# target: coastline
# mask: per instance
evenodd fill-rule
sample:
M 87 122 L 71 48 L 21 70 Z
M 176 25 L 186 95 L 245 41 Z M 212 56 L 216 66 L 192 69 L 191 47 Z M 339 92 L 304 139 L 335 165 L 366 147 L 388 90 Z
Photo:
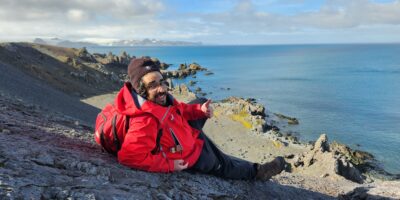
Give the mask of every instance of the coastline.
M 92 48 L 98 52 L 107 53 L 111 51 L 118 54 L 124 50 L 133 55 L 151 55 L 172 64 L 171 68 L 179 67 L 179 63 L 187 63 L 198 62 L 203 66 L 213 70 L 215 76 L 205 77 L 197 77 L 198 84 L 215 100 L 221 100 L 229 96 L 238 96 L 246 98 L 255 98 L 269 110 L 298 118 L 301 123 L 297 126 L 286 126 L 293 133 L 301 133 L 300 139 L 306 142 L 316 140 L 322 132 L 329 134 L 331 140 L 335 140 L 347 144 L 352 148 L 371 152 L 381 161 L 386 169 L 393 173 L 400 173 L 399 163 L 400 159 L 396 146 L 400 146 L 399 133 L 399 108 L 396 101 L 400 96 L 397 81 L 399 74 L 397 64 L 399 60 L 396 54 L 400 45 L 353 45 L 294 46 L 290 45 L 279 46 L 215 47 L 153 47 L 149 48 L 133 47 L 128 47 L 116 49 L 102 48 Z M 389 59 L 381 60 L 382 56 Z M 223 90 L 219 87 L 231 89 Z M 190 89 L 195 91 L 196 87 Z
M 6 110 L 0 114 L 0 139 L 6 144 L 11 141 L 18 146 L 19 138 L 26 143 L 20 151 L 14 152 L 7 150 L 7 146 L 0 146 L 0 168 L 7 178 L 4 183 L 17 193 L 26 190 L 26 183 L 42 181 L 34 187 L 42 188 L 35 195 L 47 194 L 46 187 L 58 192 L 57 186 L 50 186 L 46 177 L 51 177 L 56 173 L 56 184 L 60 184 L 65 179 L 71 180 L 66 188 L 71 192 L 77 184 L 82 186 L 81 190 L 87 190 L 98 194 L 102 187 L 98 181 L 112 188 L 126 187 L 126 191 L 139 192 L 123 185 L 130 181 L 109 172 L 117 168 L 121 174 L 128 174 L 134 183 L 153 192 L 171 195 L 162 189 L 165 185 L 155 184 L 148 186 L 138 180 L 142 177 L 153 183 L 150 179 L 167 181 L 170 179 L 183 180 L 185 184 L 173 183 L 176 188 L 184 187 L 196 191 L 194 196 L 199 198 L 206 194 L 213 194 L 217 197 L 248 197 L 248 195 L 259 198 L 271 196 L 282 197 L 297 199 L 299 194 L 319 199 L 353 195 L 356 188 L 381 188 L 380 186 L 390 186 L 374 193 L 385 197 L 389 194 L 382 192 L 389 188 L 394 191 L 388 197 L 400 197 L 395 188 L 400 184 L 371 176 L 365 177 L 356 165 L 366 166 L 371 158 L 366 154 L 352 150 L 345 146 L 329 143 L 326 135 L 322 135 L 315 143 L 309 144 L 297 141 L 296 137 L 280 132 L 277 125 L 287 123 L 291 117 L 281 119 L 253 99 L 230 97 L 212 104 L 215 108 L 215 118 L 208 120 L 204 130 L 226 153 L 255 162 L 266 162 L 278 155 L 283 155 L 293 168 L 275 177 L 270 182 L 253 184 L 242 181 L 230 181 L 204 175 L 190 175 L 186 173 L 179 173 L 171 175 L 161 175 L 141 172 L 119 166 L 113 157 L 102 153 L 99 147 L 93 144 L 92 129 L 77 119 L 85 110 L 72 116 L 67 116 L 61 112 L 59 106 L 43 108 L 19 100 L 13 103 L 15 97 L 1 94 L 2 108 Z M 31 44 L 10 43 L 12 44 L 1 44 L 0 51 L 5 57 L 1 57 L 0 66 L 7 62 L 35 78 L 41 75 L 38 80 L 68 94 L 73 97 L 101 109 L 105 103 L 112 101 L 121 84 L 127 78 L 124 74 L 124 64 L 130 55 L 111 55 L 91 54 L 83 49 L 70 49 Z M 29 169 L 25 167 L 17 168 L 24 177 L 20 182 L 13 182 L 14 178 L 20 179 L 12 173 L 16 166 L 24 166 L 28 163 L 46 174 L 43 179 L 37 179 L 25 172 Z M 179 85 L 170 89 L 177 99 L 187 102 L 196 97 L 195 93 L 189 91 L 187 86 Z M 110 83 L 118 87 L 107 90 L 96 90 L 100 85 Z M 55 62 L 65 70 L 64 74 L 50 70 Z M 227 187 L 221 186 L 222 194 L 209 188 L 208 185 L 220 185 L 220 182 Z M 83 86 L 70 89 L 64 87 L 70 80 Z M 89 180 L 91 186 L 85 187 L 82 180 Z M 206 185 L 197 190 L 191 186 L 200 184 Z M 61 140 L 60 135 L 65 135 L 73 140 Z M 23 150 L 29 146 L 34 147 L 32 152 Z M 77 168 L 79 172 L 78 179 L 73 176 Z M 42 93 L 37 95 L 45 99 L 47 97 Z M 275 124 L 271 124 L 271 120 L 280 120 Z M 364 193 L 369 194 L 370 189 L 365 189 Z M 88 69 L 92 70 L 90 74 L 84 71 Z M 66 178 L 63 169 L 68 171 Z M 190 197 L 190 191 L 184 194 Z M 60 102 L 67 100 L 59 98 Z M 55 144 L 47 141 L 57 141 Z M 88 148 L 92 154 L 88 155 Z M 18 85 L 13 89 L 18 90 Z M 32 57 L 31 52 L 35 52 Z
M 212 103 L 214 109 L 214 119 L 209 119 L 204 129 L 206 134 L 210 136 L 216 143 L 219 147 L 229 154 L 255 162 L 261 163 L 269 161 L 278 156 L 293 157 L 294 155 L 303 154 L 312 149 L 316 141 L 306 142 L 299 140 L 297 136 L 291 134 L 280 130 L 284 125 L 296 125 L 299 123 L 296 118 L 287 116 L 283 114 L 267 110 L 254 99 L 246 99 L 239 97 L 229 97 Z M 345 145 L 334 141 L 330 143 L 340 150 L 336 153 L 343 154 L 349 160 L 346 162 L 352 165 L 352 170 L 359 170 L 356 180 L 363 182 L 372 182 L 375 180 L 394 180 L 399 178 L 399 175 L 389 173 L 385 171 L 370 153 L 352 149 Z M 175 86 L 171 85 L 170 90 L 174 97 L 181 101 L 188 102 L 196 98 L 207 96 L 207 91 L 199 90 L 194 92 L 190 90 L 188 86 L 184 84 Z M 81 100 L 84 102 L 102 109 L 107 102 L 112 102 L 117 92 L 112 93 Z M 164 70 L 163 73 L 166 78 L 185 80 L 186 77 L 195 75 L 198 76 L 205 75 L 194 72 L 186 71 L 190 67 L 185 67 L 174 71 Z M 196 63 L 195 71 L 209 71 Z M 309 170 L 302 170 L 304 174 L 313 175 Z M 319 176 L 327 176 L 321 171 Z M 201 88 L 197 83 L 194 87 Z

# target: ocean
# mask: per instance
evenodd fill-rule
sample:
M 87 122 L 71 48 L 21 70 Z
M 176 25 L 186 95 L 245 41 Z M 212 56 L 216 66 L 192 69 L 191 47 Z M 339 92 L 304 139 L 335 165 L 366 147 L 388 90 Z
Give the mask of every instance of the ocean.
M 247 46 L 222 46 L 148 47 L 91 47 L 87 49 L 92 53 L 105 53 L 112 52 L 118 55 L 123 51 L 135 56 L 148 56 L 155 57 L 168 64 L 173 64 L 170 68 L 175 69 L 182 63 L 189 64 L 195 62 L 215 73 L 210 76 L 198 75 L 195 79 L 189 78 L 183 81 L 194 80 L 198 81 L 198 86 L 208 93 L 207 97 L 217 100 L 230 96 L 250 97 L 265 105 L 266 109 L 275 112 L 298 118 L 301 124 L 286 127 L 286 130 L 298 132 L 302 141 L 316 140 L 321 133 L 327 133 L 330 141 L 335 140 L 348 145 L 352 148 L 370 152 L 380 161 L 388 172 L 395 173 L 400 173 L 400 44 L 339 44 L 335 45 L 269 45 Z

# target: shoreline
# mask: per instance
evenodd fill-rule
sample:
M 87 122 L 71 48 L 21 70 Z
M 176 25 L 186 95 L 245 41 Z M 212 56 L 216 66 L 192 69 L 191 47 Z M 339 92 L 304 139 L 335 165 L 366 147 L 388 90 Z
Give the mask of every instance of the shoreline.
M 296 199 L 296 196 L 288 197 L 286 192 L 311 195 L 317 198 L 322 196 L 334 198 L 353 194 L 358 187 L 367 188 L 364 190 L 365 195 L 397 196 L 397 193 L 369 193 L 371 187 L 380 188 L 389 184 L 395 188 L 400 182 L 384 181 L 363 175 L 357 167 L 362 166 L 368 167 L 369 154 L 353 151 L 344 145 L 329 143 L 327 135 L 322 135 L 314 144 L 303 144 L 294 137 L 280 133 L 279 128 L 267 123 L 273 117 L 279 117 L 272 113 L 265 111 L 265 107 L 253 99 L 230 97 L 218 102 L 213 102 L 215 116 L 206 123 L 204 130 L 221 149 L 228 154 L 254 162 L 268 162 L 276 156 L 284 156 L 291 168 L 266 182 L 255 182 L 223 180 L 209 175 L 190 174 L 185 172 L 164 175 L 143 172 L 126 168 L 118 164 L 113 156 L 101 151 L 100 147 L 94 144 L 92 127 L 79 120 L 83 115 L 89 115 L 86 111 L 96 105 L 101 109 L 105 103 L 113 99 L 122 82 L 126 79 L 124 61 L 129 55 L 114 56 L 116 55 L 89 54 L 83 49 L 62 48 L 32 44 L 0 44 L 0 68 L 5 63 L 38 80 L 41 84 L 49 86 L 74 98 L 86 102 L 80 112 L 67 116 L 59 106 L 47 105 L 43 107 L 34 102 L 25 102 L 25 98 L 16 98 L 15 94 L 5 91 L 0 92 L 1 109 L 6 112 L 0 112 L 0 139 L 4 141 L 0 147 L 0 171 L 5 174 L 5 179 L 0 182 L 0 197 L 5 186 L 7 191 L 16 191 L 11 195 L 29 195 L 31 190 L 37 191 L 35 195 L 53 195 L 65 189 L 70 196 L 77 195 L 75 185 L 82 185 L 78 191 L 89 191 L 96 195 L 100 194 L 105 185 L 109 188 L 127 188 L 126 183 L 132 181 L 146 189 L 151 188 L 151 192 L 165 194 L 169 197 L 173 196 L 163 189 L 165 185 L 148 186 L 141 178 L 145 176 L 152 180 L 163 179 L 160 183 L 167 182 L 171 178 L 178 181 L 172 181 L 174 187 L 197 191 L 195 197 L 210 193 L 209 185 L 219 185 L 223 187 L 216 193 L 221 194 L 221 190 L 227 192 L 213 197 L 245 197 L 250 194 L 266 197 L 274 191 L 274 196 Z M 170 93 L 179 100 L 187 102 L 196 97 L 185 85 L 174 86 Z M 33 95 L 43 99 L 50 98 L 60 103 L 68 103 L 69 99 L 52 97 L 47 88 Z M 103 84 L 112 84 L 117 86 L 108 90 L 96 89 Z M 13 146 L 24 146 L 16 151 L 9 151 L 8 142 L 12 142 Z M 11 92 L 21 90 L 20 84 L 13 84 Z M 82 86 L 68 88 L 70 81 Z M 119 176 L 119 174 L 129 174 L 129 179 Z M 116 169 L 121 171 L 117 174 L 109 173 Z M 141 193 L 135 190 L 127 189 L 123 191 Z M 25 187 L 32 182 L 37 185 L 31 187 Z M 35 173 L 30 173 L 32 166 L 36 168 Z M 291 116 L 281 120 L 287 123 Z M 89 181 L 89 186 L 85 187 L 84 181 Z M 200 183 L 203 187 L 191 187 Z M 14 173 L 17 166 L 19 177 Z M 72 140 L 63 140 L 65 135 Z M 37 179 L 38 172 L 43 178 Z M 31 80 L 19 75 L 23 80 Z M 186 192 L 187 197 L 194 193 Z M 65 186 L 64 180 L 69 180 Z M 179 184 L 183 181 L 188 184 Z M 28 85 L 28 90 L 33 87 Z
M 265 125 L 269 127 L 260 127 L 256 128 L 248 126 L 257 126 L 258 122 L 252 121 L 251 117 L 261 119 L 260 115 L 264 112 L 264 106 L 258 103 L 253 99 L 245 99 L 238 97 L 229 97 L 224 100 L 213 102 L 214 112 L 214 117 L 208 120 L 204 129 L 205 133 L 225 152 L 232 155 L 255 162 L 262 163 L 272 160 L 276 156 L 282 156 L 290 158 L 300 154 L 306 154 L 313 149 L 317 140 L 311 142 L 304 142 L 300 140 L 295 136 L 286 133 L 282 133 L 277 126 L 269 126 L 267 121 L 271 121 L 271 114 L 265 114 Z M 399 175 L 393 174 L 387 172 L 379 166 L 380 163 L 368 152 L 352 149 L 346 145 L 333 141 L 328 144 L 333 145 L 337 152 L 344 155 L 352 167 L 360 171 L 358 176 L 362 176 L 364 181 L 371 182 L 382 180 L 394 180 L 399 179 Z M 190 91 L 186 85 L 182 84 L 171 89 L 170 93 L 176 98 L 182 101 L 187 102 L 196 98 L 196 94 Z M 84 102 L 97 107 L 102 108 L 107 103 L 113 100 L 117 92 L 98 96 L 82 100 Z M 243 103 L 259 107 L 258 114 L 252 115 L 252 111 L 238 111 L 235 107 L 244 108 Z M 284 114 L 272 113 L 275 117 L 281 119 L 280 124 L 287 123 L 295 118 L 282 115 Z M 305 170 L 306 174 L 313 175 L 309 170 Z M 229 102 L 227 106 L 222 104 Z M 220 133 L 222 129 L 226 133 Z M 320 170 L 322 174 L 324 170 Z M 361 177 L 356 180 L 361 180 Z
M 277 140 L 275 146 L 279 146 L 291 144 L 291 145 L 300 144 L 306 146 L 311 144 L 317 140 L 318 138 L 311 141 L 302 140 L 302 133 L 298 132 L 291 132 L 284 127 L 291 126 L 295 126 L 299 124 L 299 120 L 294 117 L 290 117 L 280 113 L 276 113 L 270 110 L 263 111 L 263 113 L 268 116 L 265 119 L 265 125 L 278 130 L 278 132 L 260 132 L 257 134 L 266 135 L 267 140 Z M 169 65 L 165 64 L 162 72 L 167 77 L 175 81 L 180 80 L 177 82 L 188 84 L 184 88 L 188 90 L 185 95 L 191 94 L 192 96 L 207 97 L 210 93 L 202 89 L 201 84 L 196 81 L 198 76 L 206 76 L 214 74 L 207 69 L 196 63 L 192 63 L 190 64 L 181 64 L 172 71 L 168 70 Z M 392 174 L 384 170 L 379 162 L 372 156 L 368 156 L 372 162 L 370 167 L 374 169 L 372 173 L 373 174 L 380 178 L 387 179 L 394 179 L 393 177 L 400 176 L 397 174 Z M 368 151 L 364 151 L 350 148 L 344 144 L 340 144 L 345 146 L 354 154 L 365 154 L 372 155 Z M 88 98 L 82 101 L 94 105 L 99 104 L 96 101 L 92 102 Z M 216 102 L 217 103 L 226 99 L 230 99 L 230 96 Z M 257 104 L 259 104 L 255 99 L 249 98 Z M 161 62 L 156 58 L 151 58 L 154 59 L 161 64 Z M 232 88 L 220 88 L 225 90 L 229 90 Z M 243 124 L 243 120 L 237 120 Z M 190 88 L 195 89 L 193 93 Z M 231 97 L 234 98 L 244 98 L 240 97 Z M 111 95 L 116 93 L 114 91 Z M 260 105 L 264 107 L 266 105 Z M 333 141 L 335 143 L 339 142 Z

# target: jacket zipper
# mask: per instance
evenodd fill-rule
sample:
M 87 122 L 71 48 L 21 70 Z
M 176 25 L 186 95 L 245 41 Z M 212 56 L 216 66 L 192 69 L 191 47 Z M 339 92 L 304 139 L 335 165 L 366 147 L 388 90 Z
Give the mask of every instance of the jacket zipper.
M 183 149 L 183 145 L 182 147 L 181 143 L 176 135 L 172 129 L 173 128 L 169 128 L 171 135 L 176 145 L 175 148 L 176 151 L 180 151 L 182 154 Z M 178 149 L 179 148 L 181 149 Z

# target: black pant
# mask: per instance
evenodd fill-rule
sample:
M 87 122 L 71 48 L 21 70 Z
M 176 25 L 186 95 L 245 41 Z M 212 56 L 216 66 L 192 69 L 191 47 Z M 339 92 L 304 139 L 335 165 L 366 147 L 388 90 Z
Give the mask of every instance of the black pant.
M 253 180 L 257 172 L 256 164 L 228 155 L 224 153 L 205 135 L 202 129 L 207 119 L 206 118 L 193 121 L 189 121 L 189 123 L 192 127 L 197 129 L 201 131 L 199 138 L 203 140 L 204 144 L 199 158 L 195 164 L 190 171 L 196 171 L 208 174 L 212 174 L 220 177 L 232 179 L 242 179 Z M 203 103 L 207 100 L 203 98 L 201 99 L 197 99 L 189 103 L 191 104 L 198 103 Z

